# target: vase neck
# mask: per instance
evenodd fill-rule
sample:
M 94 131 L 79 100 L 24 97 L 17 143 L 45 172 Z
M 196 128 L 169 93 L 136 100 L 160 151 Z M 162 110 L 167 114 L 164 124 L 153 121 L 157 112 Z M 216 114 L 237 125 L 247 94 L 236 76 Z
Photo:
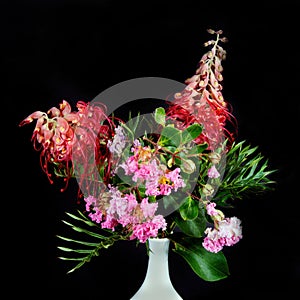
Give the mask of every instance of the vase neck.
M 183 300 L 174 288 L 170 279 L 169 274 L 168 260 L 169 246 L 170 240 L 166 238 L 159 239 L 152 238 L 148 240 L 149 242 L 149 251 L 148 266 L 146 275 L 142 285 L 135 295 L 130 300 L 151 300 L 155 299 L 160 300 Z
M 146 276 L 147 279 L 151 279 L 152 281 L 156 281 L 161 283 L 162 280 L 166 281 L 170 281 L 169 272 L 168 260 L 169 244 L 170 243 L 169 239 L 165 238 L 161 239 L 149 239 L 149 255 L 148 266 Z

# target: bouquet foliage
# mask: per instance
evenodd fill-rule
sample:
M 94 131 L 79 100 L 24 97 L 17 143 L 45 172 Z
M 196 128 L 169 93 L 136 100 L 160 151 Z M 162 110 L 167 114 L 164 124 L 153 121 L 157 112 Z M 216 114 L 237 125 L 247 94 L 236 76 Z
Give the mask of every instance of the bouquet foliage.
M 186 88 L 174 95 L 174 99 L 155 109 L 151 114 L 132 116 L 128 113 L 128 120 L 123 120 L 114 115 L 107 115 L 105 103 L 78 101 L 75 112 L 66 100 L 46 112 L 36 111 L 22 121 L 20 126 L 36 121 L 32 137 L 34 149 L 40 152 L 41 166 L 51 183 L 60 178 L 64 181 L 64 191 L 70 179 L 76 178 L 79 186 L 79 198 L 84 204 L 85 210 L 67 214 L 68 221 L 62 221 L 76 232 L 75 237 L 58 236 L 62 243 L 58 248 L 65 254 L 61 259 L 75 262 L 69 273 L 79 268 L 106 249 L 123 240 L 131 240 L 148 245 L 148 238 L 168 238 L 173 251 L 182 257 L 199 277 L 207 281 L 216 281 L 227 277 L 229 273 L 227 261 L 222 251 L 224 247 L 236 245 L 242 238 L 241 220 L 235 216 L 226 216 L 224 211 L 229 212 L 235 201 L 243 198 L 260 194 L 272 189 L 270 175 L 275 171 L 269 169 L 267 159 L 259 152 L 257 147 L 252 147 L 245 141 L 237 141 L 236 136 L 237 122 L 222 94 L 222 63 L 226 56 L 226 52 L 220 44 L 226 42 L 221 31 L 207 30 L 216 37 L 204 44 L 210 49 L 201 57 L 196 73 L 186 81 Z

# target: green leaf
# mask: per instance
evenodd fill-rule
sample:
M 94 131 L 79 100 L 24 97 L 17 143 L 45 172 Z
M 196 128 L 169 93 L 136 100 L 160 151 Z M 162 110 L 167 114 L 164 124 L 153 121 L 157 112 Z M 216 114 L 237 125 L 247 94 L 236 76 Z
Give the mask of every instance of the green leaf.
M 269 178 L 269 175 L 276 171 L 269 169 L 268 162 L 261 153 L 257 153 L 258 147 L 253 147 L 245 144 L 245 140 L 241 142 L 232 144 L 230 149 L 226 154 L 226 165 L 220 167 L 225 169 L 224 176 L 216 194 L 214 197 L 215 201 L 218 205 L 228 205 L 227 200 L 240 199 L 254 195 L 256 196 L 266 191 L 274 189 L 269 185 L 276 183 Z
M 186 128 L 182 133 L 182 144 L 185 144 L 193 140 L 199 136 L 202 132 L 203 126 L 197 123 L 195 123 Z
M 91 252 L 91 250 L 89 249 L 73 249 L 59 246 L 57 248 L 63 251 L 68 252 L 73 252 L 83 254 L 90 254 Z
M 201 239 L 193 238 L 187 238 L 185 239 L 180 239 L 179 241 L 175 241 L 175 248 L 173 251 L 183 257 L 197 275 L 204 280 L 209 282 L 218 281 L 227 277 L 230 275 L 228 266 L 226 258 L 221 251 L 217 253 L 212 253 L 208 251 L 203 247 L 201 243 Z
M 189 156 L 191 154 L 197 154 L 201 153 L 205 150 L 207 149 L 208 145 L 207 143 L 202 143 L 204 144 L 198 144 L 196 145 L 188 151 Z
M 180 145 L 181 141 L 181 131 L 178 129 L 171 126 L 165 126 L 161 132 L 161 136 L 159 141 L 159 145 L 161 146 L 165 146 L 172 145 L 176 147 L 177 147 Z
M 88 262 L 91 261 L 85 258 L 87 257 L 83 258 L 77 258 L 69 257 L 71 258 L 67 257 L 58 257 L 59 259 L 67 261 L 82 261 L 76 266 L 80 265 L 81 266 L 86 262 Z M 78 268 L 79 267 L 77 267 L 72 270 L 67 272 L 69 273 Z
M 179 194 L 173 193 L 174 194 L 167 195 L 162 198 L 163 204 L 164 209 L 168 210 L 172 210 L 174 211 L 178 209 L 182 204 L 183 202 L 183 198 L 181 198 Z
M 94 223 L 84 215 L 81 211 L 77 210 L 77 212 L 80 216 L 80 217 L 70 213 L 66 212 L 67 215 L 75 220 L 82 222 L 92 227 L 96 226 L 96 227 L 98 226 Z
M 175 153 L 177 150 L 177 148 L 173 146 L 167 146 L 162 149 L 163 150 L 167 150 L 171 152 L 171 153 Z
M 75 226 L 72 224 L 63 220 L 62 221 L 62 222 L 71 227 L 74 231 L 81 232 L 94 237 L 100 239 L 106 239 L 106 237 L 102 235 L 96 233 L 85 229 L 77 226 Z
M 164 108 L 160 107 L 158 108 L 156 108 L 154 116 L 156 122 L 161 125 L 164 126 L 165 126 L 165 120 L 166 114 Z
M 57 235 L 57 237 L 65 241 L 72 242 L 78 244 L 80 244 L 91 247 L 96 247 L 99 245 L 99 241 L 98 243 L 87 242 L 85 241 L 76 240 L 69 238 L 68 238 L 61 236 Z
M 198 203 L 196 203 L 189 195 L 184 202 L 180 207 L 179 211 L 181 216 L 183 220 L 194 220 L 198 215 Z
M 174 220 L 181 231 L 187 235 L 192 237 L 196 237 L 199 238 L 203 236 L 204 231 L 206 227 L 206 218 L 202 216 L 198 215 L 199 216 L 192 220 L 185 220 L 179 215 L 174 214 Z
M 107 249 L 112 246 L 116 242 L 122 240 L 127 240 L 128 236 L 120 234 L 116 232 L 112 232 L 106 229 L 101 228 L 92 222 L 81 212 L 77 211 L 79 215 L 78 216 L 70 213 L 66 213 L 69 217 L 78 222 L 82 222 L 85 226 L 93 226 L 95 231 L 103 232 L 107 235 L 103 235 L 72 224 L 63 220 L 63 223 L 69 226 L 81 236 L 84 236 L 93 240 L 97 239 L 99 242 L 90 242 L 77 239 L 68 238 L 58 235 L 56 236 L 70 245 L 73 244 L 77 245 L 85 246 L 85 249 L 74 249 L 74 245 L 70 246 L 58 246 L 58 249 L 67 253 L 76 253 L 79 257 L 58 257 L 63 260 L 74 261 L 80 262 L 73 268 L 67 272 L 70 273 L 83 266 L 86 262 L 90 262 L 92 258 L 99 255 L 99 251 L 103 249 Z M 83 253 L 86 256 L 82 257 Z

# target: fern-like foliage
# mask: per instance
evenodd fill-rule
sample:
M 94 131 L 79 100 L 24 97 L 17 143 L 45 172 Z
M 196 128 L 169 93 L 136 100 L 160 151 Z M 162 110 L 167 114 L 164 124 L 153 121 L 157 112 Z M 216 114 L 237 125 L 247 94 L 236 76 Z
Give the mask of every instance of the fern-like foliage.
M 81 212 L 77 211 L 79 215 L 75 215 L 70 213 L 66 213 L 70 218 L 83 225 L 78 226 L 64 220 L 62 221 L 73 230 L 80 233 L 85 237 L 91 238 L 96 242 L 88 242 L 84 240 L 77 240 L 57 235 L 58 238 L 70 244 L 70 247 L 58 246 L 58 249 L 67 253 L 76 253 L 75 257 L 59 257 L 59 259 L 78 262 L 75 266 L 66 273 L 70 273 L 83 266 L 85 263 L 90 262 L 93 257 L 99 255 L 99 250 L 106 249 L 113 245 L 117 241 L 124 240 L 128 239 L 126 235 L 122 235 L 118 233 L 110 231 L 106 231 L 90 220 Z M 101 230 L 108 235 L 102 235 L 98 233 Z M 83 248 L 79 249 L 74 249 L 75 245 Z M 87 229 L 83 227 L 90 227 L 94 230 Z
M 224 176 L 214 199 L 219 205 L 228 205 L 227 200 L 241 199 L 245 197 L 249 197 L 251 195 L 259 195 L 269 190 L 273 190 L 272 184 L 277 183 L 270 179 L 270 175 L 277 170 L 272 169 L 271 171 L 268 165 L 268 160 L 261 153 L 257 152 L 258 146 L 254 147 L 250 145 L 246 145 L 244 141 L 236 143 L 235 141 L 226 154 L 226 159 L 224 167 Z

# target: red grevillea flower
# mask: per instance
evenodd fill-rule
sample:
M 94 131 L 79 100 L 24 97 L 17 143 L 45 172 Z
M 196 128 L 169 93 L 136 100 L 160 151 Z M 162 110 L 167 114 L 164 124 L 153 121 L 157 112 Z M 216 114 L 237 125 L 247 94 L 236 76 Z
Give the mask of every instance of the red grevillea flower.
M 175 94 L 175 99 L 170 105 L 167 111 L 168 117 L 178 121 L 177 125 L 181 128 L 185 128 L 194 123 L 198 123 L 204 126 L 202 134 L 197 138 L 196 142 L 201 143 L 205 142 L 208 143 L 208 149 L 212 150 L 218 147 L 226 136 L 231 142 L 234 140 L 234 134 L 226 129 L 226 122 L 229 121 L 235 125 L 235 117 L 231 114 L 229 104 L 223 100 L 221 80 L 223 80 L 222 71 L 223 71 L 222 62 L 226 57 L 226 51 L 217 43 L 220 41 L 225 42 L 227 38 L 219 38 L 223 31 L 218 31 L 208 30 L 209 33 L 217 35 L 216 40 L 208 41 L 205 46 L 212 45 L 211 49 L 206 53 L 202 57 L 195 75 L 185 81 L 187 85 L 182 92 Z
M 74 132 L 74 136 L 75 140 L 73 144 L 72 159 L 74 174 L 78 181 L 80 189 L 84 192 L 95 193 L 106 188 L 110 178 L 112 165 L 111 154 L 107 145 L 109 141 L 113 138 L 116 125 L 106 114 L 107 108 L 103 103 L 91 102 L 93 103 L 86 103 L 80 100 L 77 104 L 79 119 Z M 114 121 L 121 121 L 118 118 L 114 118 Z
M 19 126 L 23 126 L 36 120 L 36 125 L 31 139 L 35 150 L 40 151 L 40 160 L 42 169 L 47 175 L 51 183 L 54 183 L 51 179 L 51 173 L 49 170 L 49 165 L 55 164 L 59 169 L 65 169 L 68 178 L 68 164 L 71 159 L 71 152 L 74 141 L 74 129 L 79 119 L 79 115 L 76 113 L 71 111 L 71 105 L 66 101 L 64 100 L 60 103 L 59 108 L 53 107 L 46 112 L 37 111 L 31 114 L 20 123 Z
M 54 168 L 54 173 L 59 177 L 63 177 L 66 182 L 66 187 L 68 181 L 74 174 L 74 157 L 76 157 L 76 165 L 80 164 L 86 175 L 89 169 L 88 164 L 93 164 L 105 161 L 104 156 L 108 155 L 108 151 L 98 151 L 102 144 L 106 144 L 108 139 L 113 135 L 112 123 L 106 115 L 106 107 L 102 104 L 99 105 L 95 103 L 91 104 L 79 100 L 76 105 L 77 111 L 73 112 L 70 105 L 65 99 L 57 107 L 53 107 L 46 112 L 38 111 L 31 114 L 20 123 L 19 127 L 30 123 L 36 120 L 36 125 L 31 139 L 36 151 L 40 151 L 40 160 L 42 169 L 47 175 L 51 183 L 53 183 L 50 167 Z M 88 153 L 96 153 L 96 161 L 91 162 L 88 158 Z

